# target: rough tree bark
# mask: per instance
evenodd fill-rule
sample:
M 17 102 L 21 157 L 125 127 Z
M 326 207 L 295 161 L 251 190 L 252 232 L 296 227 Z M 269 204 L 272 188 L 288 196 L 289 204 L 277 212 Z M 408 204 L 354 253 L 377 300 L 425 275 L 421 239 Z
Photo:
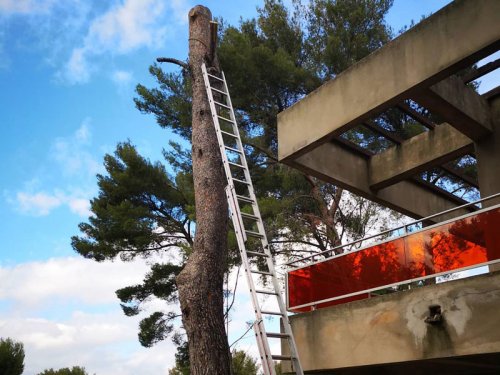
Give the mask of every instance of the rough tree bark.
M 196 5 L 189 13 L 189 66 L 192 82 L 192 158 L 196 211 L 196 233 L 192 252 L 183 270 L 177 278 L 177 282 L 181 307 L 183 324 L 187 333 L 190 357 L 191 375 L 206 374 L 230 374 L 230 353 L 224 326 L 223 305 L 223 280 L 227 251 L 227 223 L 228 211 L 226 197 L 224 191 L 225 179 L 220 155 L 202 75 L 201 66 L 203 62 L 213 71 L 220 71 L 215 51 L 214 39 L 210 31 L 211 11 L 205 7 Z

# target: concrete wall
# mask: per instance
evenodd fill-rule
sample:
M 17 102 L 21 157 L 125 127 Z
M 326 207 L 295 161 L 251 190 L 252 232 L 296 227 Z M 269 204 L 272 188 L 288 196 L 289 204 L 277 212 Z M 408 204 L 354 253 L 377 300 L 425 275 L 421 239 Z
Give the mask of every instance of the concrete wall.
M 335 369 L 346 367 L 421 360 L 471 355 L 500 352 L 500 273 L 494 273 L 417 288 L 404 292 L 400 292 L 292 316 L 291 321 L 302 365 L 306 371 Z M 444 316 L 444 322 L 440 325 L 432 325 L 424 322 L 432 305 L 440 305 Z M 283 345 L 284 352 L 288 346 Z

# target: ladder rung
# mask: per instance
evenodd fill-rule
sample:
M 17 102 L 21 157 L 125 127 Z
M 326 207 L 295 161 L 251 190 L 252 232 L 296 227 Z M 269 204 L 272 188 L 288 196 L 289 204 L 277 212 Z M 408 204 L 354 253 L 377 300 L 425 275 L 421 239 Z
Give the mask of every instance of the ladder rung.
M 272 276 L 272 273 L 264 271 L 254 270 L 250 270 L 251 273 L 260 274 L 270 276 Z
M 267 254 L 262 252 L 246 251 L 246 254 L 258 256 L 265 257 L 269 256 Z
M 282 360 L 291 361 L 295 358 L 290 356 L 277 355 L 273 355 L 271 356 L 273 360 Z
M 224 145 L 224 148 L 230 151 L 242 154 L 242 152 L 240 150 L 233 148 L 229 146 Z
M 234 178 L 232 178 L 232 180 L 243 184 L 249 185 L 251 184 L 247 181 L 242 180 Z
M 278 295 L 275 291 L 269 290 L 255 290 L 256 293 L 272 295 Z
M 222 107 L 229 109 L 231 109 L 231 107 L 226 105 L 226 104 L 221 103 L 214 100 L 214 104 L 215 104 Z
M 245 229 L 245 233 L 249 236 L 259 238 L 263 238 L 263 235 L 260 233 L 252 231 L 246 230 Z
M 228 93 L 225 92 L 220 90 L 213 87 L 209 87 L 212 88 L 210 89 L 217 92 L 228 96 Z
M 242 212 L 241 211 L 241 216 L 244 218 L 250 219 L 258 221 L 259 219 L 260 218 L 254 215 Z
M 261 313 L 267 315 L 274 315 L 283 316 L 283 313 L 279 312 L 266 311 L 262 310 L 261 309 Z
M 278 333 L 266 333 L 267 337 L 274 338 L 282 338 L 286 339 L 290 337 L 289 336 L 288 334 Z
M 233 123 L 234 125 L 234 121 L 230 119 L 228 119 L 222 116 L 218 115 L 217 116 L 217 117 L 227 122 Z
M 222 130 L 220 130 L 221 133 L 232 137 L 234 138 L 238 138 L 238 136 L 232 133 L 227 132 Z
M 221 78 L 211 74 L 207 73 L 207 77 L 208 76 L 212 78 L 214 78 L 223 82 L 225 81 Z
M 252 199 L 244 196 L 238 195 L 236 195 L 236 198 L 241 201 L 247 202 L 248 203 L 252 203 L 252 204 L 256 202 Z
M 242 165 L 236 163 L 230 162 L 228 162 L 229 164 L 230 165 L 244 169 L 246 168 Z

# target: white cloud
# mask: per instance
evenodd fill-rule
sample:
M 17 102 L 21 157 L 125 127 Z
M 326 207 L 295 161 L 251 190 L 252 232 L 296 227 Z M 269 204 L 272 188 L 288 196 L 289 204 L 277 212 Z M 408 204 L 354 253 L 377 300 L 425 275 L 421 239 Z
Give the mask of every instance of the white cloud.
M 18 206 L 19 211 L 23 213 L 35 216 L 43 216 L 47 215 L 55 208 L 61 205 L 62 203 L 61 199 L 55 195 L 51 195 L 41 192 L 31 194 L 24 192 L 17 192 L 16 199 Z
M 72 212 L 82 217 L 89 217 L 92 213 L 90 210 L 90 198 L 87 198 L 92 194 L 82 191 L 76 190 L 70 193 L 65 193 L 59 190 L 55 190 L 53 193 L 49 193 L 42 191 L 34 192 L 24 191 L 20 191 L 16 193 L 15 199 L 7 197 L 7 201 L 17 209 L 17 211 L 23 214 L 31 216 L 45 216 L 50 214 L 56 208 L 66 205 L 70 210 Z
M 65 258 L 55 258 L 45 261 L 25 263 L 10 267 L 0 268 L 0 299 L 7 299 L 13 301 L 20 307 L 38 307 L 50 300 L 67 300 L 71 299 L 77 302 L 89 304 L 97 304 L 117 301 L 114 292 L 118 288 L 138 282 L 147 271 L 148 267 L 144 261 L 130 262 L 119 261 L 98 263 L 94 261 L 76 257 L 67 257 Z
M 90 26 L 85 42 L 86 48 L 98 52 L 111 48 L 114 52 L 125 53 L 137 48 L 144 46 L 152 47 L 157 46 L 163 41 L 163 37 L 166 30 L 158 25 L 159 18 L 164 14 L 165 8 L 164 2 L 159 0 L 125 0 L 124 3 L 112 8 L 106 13 L 94 20 Z
M 88 64 L 85 55 L 86 53 L 84 48 L 75 48 L 72 52 L 69 60 L 64 68 L 64 72 L 58 75 L 71 84 L 84 83 L 88 81 L 91 73 L 91 69 Z
M 89 199 L 81 198 L 75 198 L 73 197 L 68 199 L 67 203 L 69 207 L 72 212 L 77 214 L 82 217 L 89 217 L 92 213 L 90 210 L 90 203 Z
M 0 309 L 0 331 L 3 337 L 10 337 L 24 343 L 26 352 L 26 374 L 31 375 L 50 367 L 58 368 L 78 365 L 86 367 L 89 373 L 96 373 L 100 375 L 148 375 L 165 374 L 174 364 L 175 346 L 168 340 L 150 349 L 141 348 L 136 340 L 139 320 L 144 316 L 130 318 L 124 316 L 119 307 L 115 289 L 140 282 L 149 268 L 145 260 L 139 259 L 133 262 L 116 261 L 99 263 L 78 257 L 66 257 L 26 263 L 0 268 L 0 300 L 8 302 L 8 308 Z M 241 271 L 236 301 L 231 314 L 230 331 L 230 343 L 240 337 L 247 328 L 246 322 L 255 320 L 244 276 Z M 252 330 L 236 344 L 236 348 L 244 350 L 254 357 L 259 355 Z M 154 300 L 149 305 L 149 311 L 173 308 L 177 312 L 178 306 L 165 306 L 162 301 Z M 274 323 L 265 322 L 270 331 L 280 330 L 276 318 Z M 271 343 L 274 352 L 279 353 L 279 339 Z M 275 309 L 274 303 L 269 298 L 265 309 Z M 234 286 L 234 272 L 229 284 Z
M 5 69 L 9 67 L 10 65 L 10 60 L 5 50 L 5 30 L 0 30 L 0 69 Z M 1 23 L 0 25 L 0 29 L 2 27 Z
M 115 70 L 111 75 L 111 79 L 116 86 L 119 94 L 123 96 L 128 98 L 131 94 L 131 90 L 133 89 L 133 75 L 131 72 L 122 70 Z
M 51 153 L 53 159 L 57 161 L 66 175 L 73 176 L 83 174 L 94 179 L 94 175 L 103 171 L 103 167 L 90 152 L 86 150 L 86 146 L 89 146 L 92 136 L 90 128 L 90 119 L 86 118 L 82 122 L 80 126 L 73 135 L 66 137 L 60 137 L 55 140 L 52 146 Z
M 89 127 L 90 119 L 86 118 L 82 123 L 80 127 L 76 130 L 75 135 L 76 142 L 77 141 L 83 143 L 88 143 L 91 139 L 91 133 Z
M 4 197 L 17 211 L 23 214 L 33 216 L 47 216 L 55 209 L 64 206 L 72 212 L 82 217 L 87 217 L 91 215 L 90 206 L 90 198 L 95 195 L 95 174 L 104 172 L 104 167 L 89 150 L 91 144 L 92 134 L 90 128 L 90 119 L 86 118 L 71 136 L 57 138 L 53 143 L 50 150 L 49 159 L 55 166 L 50 166 L 59 185 L 66 178 L 75 186 L 55 187 L 51 189 L 44 188 L 40 178 L 35 178 L 25 183 L 24 187 L 13 194 L 8 191 L 4 191 Z
M 192 5 L 190 4 L 185 0 L 171 0 L 170 5 L 174 14 L 176 22 L 180 23 L 181 24 L 187 24 L 188 22 L 188 14 L 189 10 Z
M 0 14 L 13 14 L 18 13 L 23 14 L 44 13 L 49 11 L 52 6 L 55 2 L 54 0 L 0 0 Z
M 89 80 L 94 66 L 88 61 L 98 55 L 109 54 L 125 54 L 143 47 L 152 48 L 158 48 L 164 44 L 168 31 L 165 22 L 168 16 L 165 2 L 161 0 L 126 0 L 113 6 L 105 13 L 95 18 L 90 24 L 86 35 L 81 46 L 74 48 L 68 61 L 62 70 L 58 73 L 58 77 L 64 81 L 71 84 L 85 83 Z M 174 1 L 173 5 L 175 9 L 179 8 L 183 1 Z
M 113 72 L 112 77 L 113 82 L 114 82 L 119 85 L 125 85 L 129 84 L 132 80 L 132 73 L 126 71 L 120 70 L 118 70 Z
M 136 374 L 147 375 L 166 373 L 167 367 L 173 367 L 175 348 L 168 340 L 151 349 L 141 348 L 137 340 L 137 328 L 140 317 L 125 317 L 120 308 L 114 292 L 119 288 L 140 282 L 149 268 L 144 260 L 139 260 L 129 263 L 120 261 L 100 263 L 76 257 L 50 259 L 42 262 L 31 262 L 9 267 L 0 267 L 0 299 L 7 302 L 9 307 L 0 309 L 0 331 L 3 337 L 10 337 L 25 344 L 26 356 L 26 374 L 31 375 L 51 367 L 58 368 L 78 365 L 86 367 L 89 373 L 96 373 L 100 375 L 129 375 Z M 162 304 L 157 304 L 161 309 L 166 307 Z

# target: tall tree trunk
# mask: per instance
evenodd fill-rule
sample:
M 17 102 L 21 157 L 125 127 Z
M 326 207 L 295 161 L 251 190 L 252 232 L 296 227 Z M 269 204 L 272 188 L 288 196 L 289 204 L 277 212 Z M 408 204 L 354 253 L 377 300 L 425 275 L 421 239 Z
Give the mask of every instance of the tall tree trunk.
M 210 31 L 211 12 L 203 6 L 195 6 L 189 13 L 189 62 L 192 81 L 192 158 L 196 211 L 196 235 L 194 240 L 193 251 L 184 268 L 177 279 L 183 322 L 188 338 L 191 371 L 191 375 L 208 374 L 230 374 L 230 354 L 224 325 L 223 306 L 223 278 L 227 252 L 227 223 L 228 211 L 224 188 L 226 179 L 223 172 L 221 158 L 202 75 L 201 66 L 203 62 L 213 70 L 219 71 L 218 61 L 215 55 L 215 46 Z

